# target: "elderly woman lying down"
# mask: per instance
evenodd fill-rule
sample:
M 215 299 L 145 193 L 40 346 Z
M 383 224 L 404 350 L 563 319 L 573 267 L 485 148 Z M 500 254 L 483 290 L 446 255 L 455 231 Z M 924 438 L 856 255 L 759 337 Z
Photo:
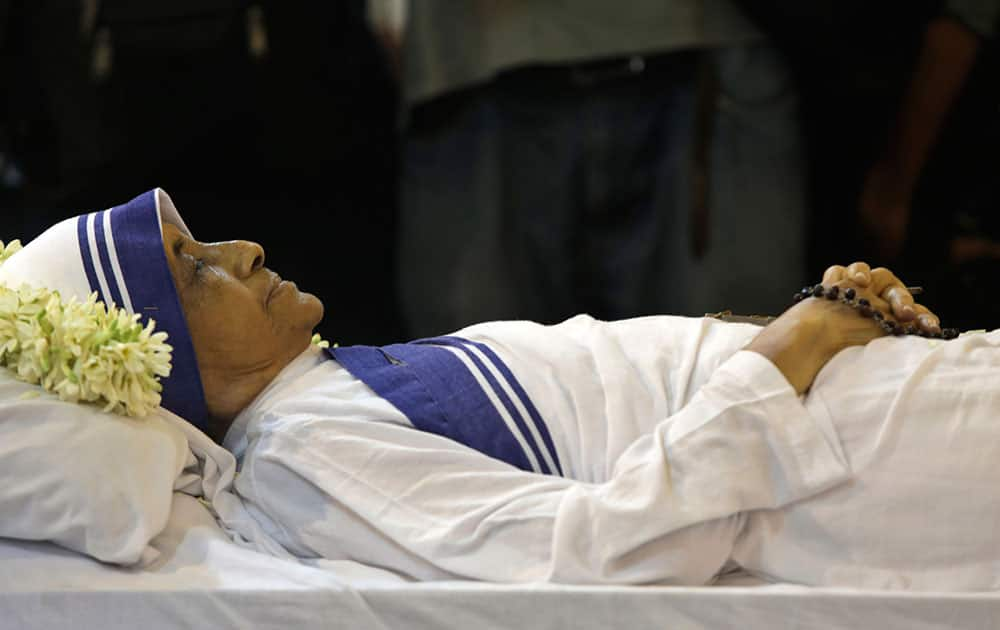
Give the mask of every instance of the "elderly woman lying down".
M 240 462 L 235 487 L 257 525 L 253 531 L 300 558 L 351 559 L 421 579 L 706 584 L 731 567 L 789 582 L 922 589 L 987 589 L 997 587 L 1000 573 L 1000 491 L 997 487 L 1000 338 L 996 332 L 949 339 L 886 335 L 887 322 L 903 322 L 930 336 L 940 332 L 938 320 L 888 271 L 859 263 L 826 271 L 822 296 L 803 299 L 766 327 L 701 318 L 660 316 L 605 323 L 582 315 L 551 327 L 525 321 L 485 322 L 442 337 L 380 347 L 317 347 L 309 342 L 324 309 L 319 300 L 267 269 L 262 247 L 244 240 L 205 244 L 194 239 L 167 196 L 157 189 L 119 207 L 59 223 L 3 264 L 0 281 L 41 283 L 71 296 L 91 293 L 155 319 L 174 347 L 173 373 L 163 381 L 163 404 L 223 444 Z M 833 290 L 852 296 L 854 305 L 826 297 Z

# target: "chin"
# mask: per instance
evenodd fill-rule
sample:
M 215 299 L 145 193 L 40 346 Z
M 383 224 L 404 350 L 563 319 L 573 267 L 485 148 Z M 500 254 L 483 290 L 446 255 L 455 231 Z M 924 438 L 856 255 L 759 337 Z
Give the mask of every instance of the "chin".
M 313 330 L 322 320 L 325 313 L 325 308 L 321 300 L 313 294 L 302 292 L 300 300 L 304 314 L 304 319 L 309 322 L 308 327 L 311 335 Z
M 301 291 L 296 286 L 294 295 L 287 295 L 280 301 L 272 302 L 271 315 L 272 320 L 286 330 L 299 332 L 308 330 L 310 337 L 313 329 L 317 326 L 324 316 L 324 306 L 321 300 L 313 294 Z
M 299 303 L 294 314 L 288 318 L 288 321 L 293 322 L 292 326 L 296 339 L 295 344 L 300 352 L 309 346 L 316 328 L 322 320 L 324 315 L 324 307 L 321 301 L 311 294 L 303 293 L 300 297 Z

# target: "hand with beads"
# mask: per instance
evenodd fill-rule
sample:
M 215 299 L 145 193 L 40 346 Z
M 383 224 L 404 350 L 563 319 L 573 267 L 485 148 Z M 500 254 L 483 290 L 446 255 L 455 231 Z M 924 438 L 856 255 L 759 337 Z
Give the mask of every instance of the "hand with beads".
M 803 393 L 809 387 L 821 368 L 834 356 L 846 347 L 866 344 L 874 339 L 891 334 L 919 334 L 938 337 L 952 336 L 952 330 L 946 336 L 941 329 L 937 317 L 925 307 L 916 303 L 907 287 L 890 271 L 883 268 L 871 269 L 867 264 L 859 262 L 848 266 L 830 266 L 824 275 L 824 283 L 804 289 L 796 297 L 796 303 L 762 330 L 747 347 L 772 361 L 798 393 Z
M 825 271 L 822 284 L 824 298 L 854 301 L 862 315 L 876 319 L 889 334 L 916 334 L 927 337 L 953 337 L 956 331 L 949 329 L 942 330 L 938 317 L 924 306 L 915 302 L 910 289 L 889 270 L 883 267 L 872 269 L 865 262 L 856 262 L 846 267 L 838 265 L 831 266 Z M 866 289 L 873 297 L 858 295 L 848 298 L 845 294 L 850 287 L 844 286 L 845 282 L 853 283 L 856 287 Z M 813 287 L 809 289 L 814 295 L 817 289 Z

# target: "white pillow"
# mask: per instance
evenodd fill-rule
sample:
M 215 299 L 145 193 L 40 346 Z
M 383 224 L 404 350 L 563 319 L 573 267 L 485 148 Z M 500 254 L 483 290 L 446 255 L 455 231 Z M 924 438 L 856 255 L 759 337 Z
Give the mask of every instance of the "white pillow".
M 65 402 L 35 386 L 17 380 L 5 369 L 0 368 L 0 537 L 49 541 L 109 563 L 130 564 L 150 560 L 157 554 L 147 543 L 165 528 L 171 505 L 174 484 L 191 457 L 186 436 L 164 418 L 169 412 L 159 410 L 139 420 L 105 412 L 97 406 Z

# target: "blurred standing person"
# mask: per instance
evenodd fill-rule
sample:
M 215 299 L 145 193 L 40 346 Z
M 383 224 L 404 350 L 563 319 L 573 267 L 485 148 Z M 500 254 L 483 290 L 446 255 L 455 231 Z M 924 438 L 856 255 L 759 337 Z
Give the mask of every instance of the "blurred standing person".
M 1000 305 L 992 289 L 1000 259 L 997 166 L 1000 137 L 1000 67 L 996 36 L 1000 0 L 915 0 L 903 6 L 859 0 L 818 0 L 806 3 L 789 0 L 737 0 L 745 12 L 786 57 L 802 100 L 801 115 L 807 152 L 810 223 L 807 267 L 813 276 L 831 259 L 868 260 L 892 267 L 925 285 L 927 304 L 964 329 L 997 325 Z M 832 216 L 841 216 L 841 228 L 831 235 L 828 222 Z
M 985 41 L 993 37 L 1000 8 L 999 0 L 947 0 L 923 28 L 921 45 L 908 84 L 882 150 L 866 176 L 859 202 L 860 220 L 871 251 L 888 264 L 895 263 L 902 254 L 910 228 L 915 192 L 930 157 L 940 137 L 945 133 L 953 107 L 958 103 Z
M 746 313 L 778 313 L 804 275 L 804 196 L 795 94 L 781 61 L 761 35 L 727 0 L 631 0 L 627 2 L 536 0 L 471 0 L 460 3 L 411 2 L 402 39 L 400 73 L 405 124 L 399 226 L 400 307 L 412 335 L 425 336 L 488 319 L 527 318 L 550 323 L 579 312 L 610 319 L 664 312 L 698 315 L 727 308 Z
M 1000 325 L 1000 299 L 995 290 L 1000 269 L 1000 180 L 996 179 L 1000 157 L 1000 50 L 997 34 L 1000 23 L 1000 0 L 948 0 L 941 14 L 929 23 L 924 34 L 924 45 L 904 103 L 905 122 L 913 131 L 902 130 L 900 142 L 891 144 L 887 154 L 893 155 L 893 144 L 920 142 L 928 134 L 921 121 L 938 122 L 937 134 L 924 142 L 930 144 L 918 173 L 902 243 L 900 265 L 927 280 L 929 292 L 951 320 L 968 329 L 993 328 Z M 939 121 L 931 117 L 938 111 Z
M 784 0 L 739 0 L 740 6 L 786 57 L 802 101 L 801 114 L 807 152 L 810 218 L 807 267 L 813 276 L 831 259 L 863 259 L 890 266 L 925 286 L 927 304 L 963 329 L 991 327 L 1000 322 L 1000 302 L 993 289 L 1000 262 L 1000 185 L 996 177 L 1000 139 L 1000 59 L 996 38 L 1000 0 L 915 0 L 903 6 L 859 0 L 817 0 L 807 3 Z M 841 216 L 841 227 L 833 234 L 828 228 L 830 217 Z

